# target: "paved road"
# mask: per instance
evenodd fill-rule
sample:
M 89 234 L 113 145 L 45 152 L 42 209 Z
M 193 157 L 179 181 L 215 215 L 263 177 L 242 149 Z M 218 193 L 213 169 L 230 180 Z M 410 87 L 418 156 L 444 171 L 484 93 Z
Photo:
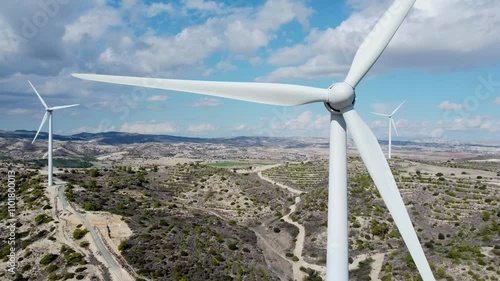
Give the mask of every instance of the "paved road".
M 57 186 L 58 190 L 58 197 L 64 209 L 76 215 L 83 223 L 85 227 L 89 232 L 97 248 L 99 253 L 104 259 L 109 269 L 111 274 L 116 276 L 120 280 L 125 280 L 130 279 L 122 276 L 122 269 L 120 265 L 116 262 L 112 255 L 108 250 L 92 225 L 87 219 L 85 215 L 80 213 L 75 210 L 71 209 L 71 210 L 67 207 L 71 207 L 64 194 L 65 188 L 65 184 L 63 183 Z

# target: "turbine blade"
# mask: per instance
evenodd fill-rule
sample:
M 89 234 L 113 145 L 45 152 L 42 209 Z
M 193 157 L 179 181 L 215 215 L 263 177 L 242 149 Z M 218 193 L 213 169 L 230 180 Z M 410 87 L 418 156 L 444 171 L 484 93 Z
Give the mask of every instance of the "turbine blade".
M 393 118 L 390 118 L 391 122 L 397 136 L 398 135 L 399 136 L 395 123 Z
M 57 110 L 67 108 L 78 106 L 80 104 L 71 104 L 73 105 L 57 106 L 49 108 L 51 110 Z
M 41 96 L 36 89 L 28 79 L 28 81 L 29 83 L 36 94 L 41 102 L 47 110 L 48 107 L 46 103 L 44 101 Z
M 360 117 L 356 111 L 351 106 L 341 111 L 358 150 L 372 178 L 391 214 L 423 279 L 424 281 L 435 280 L 417 236 L 391 171 L 378 142 L 374 134 Z
M 393 115 L 399 110 L 406 101 L 403 101 L 390 115 L 392 116 Z
M 361 80 L 371 68 L 383 52 L 391 40 L 410 10 L 416 0 L 396 0 L 380 19 L 365 39 L 359 48 L 355 56 L 350 70 L 345 80 L 350 85 L 355 88 Z
M 325 102 L 328 98 L 327 90 L 323 89 L 296 85 L 271 83 L 239 82 L 224 82 L 206 81 L 184 80 L 149 78 L 88 74 L 71 74 L 75 77 L 82 79 L 110 83 L 143 87 L 169 90 L 201 94 L 232 99 L 274 105 L 289 106 L 305 104 L 315 102 Z
M 370 112 L 373 114 L 386 117 L 390 117 L 390 115 L 386 114 L 378 113 L 374 112 Z
M 33 144 L 42 128 L 47 118 L 48 112 L 46 111 L 42 119 L 41 123 L 37 132 L 32 142 L 32 144 Z

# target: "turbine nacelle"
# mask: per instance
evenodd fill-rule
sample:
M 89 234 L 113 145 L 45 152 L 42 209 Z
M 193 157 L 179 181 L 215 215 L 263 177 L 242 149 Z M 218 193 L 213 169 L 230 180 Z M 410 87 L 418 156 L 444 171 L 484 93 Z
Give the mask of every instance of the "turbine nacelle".
M 355 90 L 352 86 L 345 82 L 339 82 L 341 83 L 336 83 L 332 85 L 328 88 L 328 101 L 324 104 L 330 112 L 336 113 L 340 114 L 340 111 L 346 107 L 354 105 L 355 101 Z

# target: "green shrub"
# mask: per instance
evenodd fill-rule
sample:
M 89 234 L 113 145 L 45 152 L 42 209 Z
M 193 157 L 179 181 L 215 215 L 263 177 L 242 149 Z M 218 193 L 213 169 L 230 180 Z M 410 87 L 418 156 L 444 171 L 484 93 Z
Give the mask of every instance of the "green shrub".
M 118 247 L 118 250 L 122 252 L 130 248 L 132 246 L 126 243 L 128 242 L 122 241 L 121 241 Z
M 238 241 L 234 241 L 228 244 L 228 248 L 231 250 L 233 250 L 233 251 L 238 249 L 237 245 L 238 243 Z
M 54 261 L 54 260 L 58 258 L 58 255 L 56 254 L 51 254 L 49 253 L 42 257 L 42 259 L 38 262 L 42 265 L 47 265 Z
M 75 229 L 75 231 L 73 233 L 73 238 L 77 240 L 83 238 L 88 232 L 89 231 L 85 229 L 81 230 L 83 229 Z
M 39 225 L 42 224 L 47 223 L 53 220 L 51 217 L 45 214 L 40 214 L 35 217 L 35 223 Z
M 55 271 L 59 268 L 58 267 L 57 265 L 52 264 L 48 266 L 46 270 L 50 273 Z
M 57 274 L 58 273 L 53 272 L 49 274 L 48 279 L 49 280 L 58 280 L 62 278 L 62 276 Z

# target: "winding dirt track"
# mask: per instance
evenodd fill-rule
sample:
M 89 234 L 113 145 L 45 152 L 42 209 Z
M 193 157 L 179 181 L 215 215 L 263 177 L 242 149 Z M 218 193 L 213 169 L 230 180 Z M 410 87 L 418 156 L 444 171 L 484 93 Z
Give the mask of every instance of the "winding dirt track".
M 254 170 L 260 178 L 273 184 L 281 188 L 283 188 L 294 194 L 298 195 L 295 199 L 295 204 L 290 207 L 290 212 L 282 218 L 287 222 L 294 225 L 299 229 L 299 233 L 297 236 L 297 240 L 295 245 L 294 254 L 300 260 L 292 264 L 294 280 L 303 280 L 305 274 L 300 269 L 300 267 L 310 268 L 319 272 L 323 279 L 326 277 L 326 267 L 305 262 L 303 258 L 302 251 L 304 246 L 305 234 L 305 230 L 304 226 L 290 219 L 291 214 L 296 211 L 297 204 L 301 201 L 300 195 L 304 193 L 304 192 L 275 181 L 263 175 L 262 176 L 262 171 L 280 166 L 280 164 L 276 164 L 276 165 L 260 167 Z M 384 253 L 379 253 L 370 256 L 363 254 L 356 257 L 353 263 L 349 265 L 349 270 L 356 269 L 361 261 L 363 261 L 371 257 L 374 260 L 370 274 L 371 280 L 378 280 L 382 267 L 385 255 Z
M 304 193 L 304 192 L 274 181 L 262 175 L 262 171 L 271 168 L 276 167 L 276 165 L 273 166 L 267 167 L 258 170 L 257 174 L 260 178 L 273 184 L 279 187 L 287 190 L 292 193 L 298 195 L 295 198 L 295 203 L 290 207 L 290 211 L 287 215 L 283 216 L 284 221 L 288 223 L 296 226 L 299 230 L 296 240 L 295 247 L 293 253 L 299 260 L 296 262 L 290 261 L 292 264 L 294 280 L 301 280 L 305 277 L 305 273 L 299 269 L 302 267 L 310 268 L 319 272 L 324 278 L 326 274 L 326 267 L 314 264 L 311 264 L 304 261 L 302 253 L 304 245 L 305 237 L 305 230 L 304 226 L 294 221 L 290 217 L 296 210 L 297 204 L 301 202 L 300 195 Z

